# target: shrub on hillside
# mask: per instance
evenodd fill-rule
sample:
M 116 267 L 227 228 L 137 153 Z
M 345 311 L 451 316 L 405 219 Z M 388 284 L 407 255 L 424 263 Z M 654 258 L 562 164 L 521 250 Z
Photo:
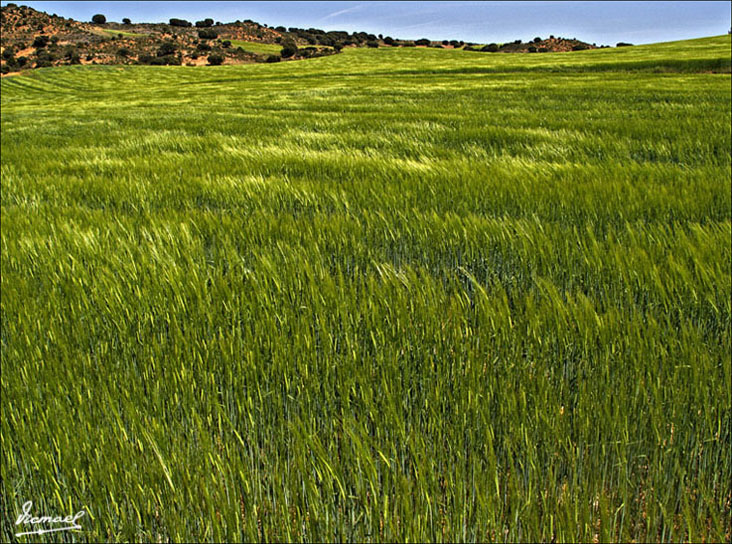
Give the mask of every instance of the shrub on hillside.
M 139 64 L 156 65 L 154 66 L 173 65 L 181 65 L 181 59 L 174 55 L 157 56 L 147 55 L 141 55 L 138 60 Z
M 166 55 L 168 56 L 158 57 L 154 58 L 152 65 L 182 65 L 182 59 L 174 55 Z
M 269 63 L 274 63 L 279 62 L 281 61 L 281 57 L 278 55 L 269 55 L 268 57 L 267 55 L 266 62 Z
M 529 46 L 528 48 L 528 52 L 531 53 L 536 53 L 538 51 L 536 47 L 534 46 Z
M 493 43 L 486 45 L 480 49 L 483 52 L 498 52 L 499 48 L 497 44 L 496 43 Z
M 196 49 L 198 51 L 203 52 L 207 52 L 212 50 L 212 48 L 209 44 L 202 42 L 201 42 L 197 44 Z
M 539 43 L 543 40 L 539 37 L 535 37 L 533 41 L 535 43 Z
M 298 50 L 297 46 L 293 42 L 289 43 L 289 42 L 284 45 L 280 53 L 282 58 L 290 58 L 297 54 Z
M 214 20 L 209 18 L 207 18 L 199 22 L 198 20 L 194 25 L 198 28 L 205 28 L 213 26 L 214 22 Z
M 123 17 L 122 22 L 125 25 L 129 25 L 131 24 L 131 20 L 128 18 L 124 18 Z
M 125 47 L 123 47 L 119 49 L 118 48 L 117 55 L 123 57 L 128 57 L 131 55 L 131 51 L 127 48 Z
M 620 42 L 616 44 L 616 47 L 624 47 L 633 46 L 633 44 L 631 43 Z
M 35 67 L 47 67 L 51 66 L 54 61 L 58 60 L 56 56 L 46 51 L 38 53 L 36 61 Z
M 419 39 L 414 42 L 416 46 L 427 46 L 431 43 L 429 39 L 423 38 L 424 39 Z
M 177 49 L 175 44 L 171 42 L 164 42 L 158 49 L 156 53 L 158 57 L 162 57 L 174 54 Z
M 100 25 L 106 23 L 106 17 L 102 14 L 96 14 L 91 18 L 92 23 Z
M 198 37 L 201 39 L 215 39 L 218 37 L 218 33 L 215 30 L 211 29 L 204 29 L 198 31 Z
M 213 66 L 217 66 L 222 64 L 224 60 L 224 57 L 220 55 L 216 54 L 213 54 L 208 56 L 207 61 L 208 59 L 208 64 Z
M 42 36 L 36 36 L 32 44 L 32 47 L 38 49 L 44 48 L 48 45 L 49 41 L 49 37 L 44 35 L 40 35 Z
M 6 60 L 10 60 L 10 59 L 14 58 L 15 52 L 13 48 L 9 47 L 2 51 L 2 58 Z
M 314 57 L 318 50 L 316 47 L 308 46 L 310 47 L 300 48 L 298 51 L 298 56 L 302 57 L 303 58 L 309 58 Z
M 572 51 L 578 51 L 587 50 L 588 48 L 588 46 L 581 44 L 577 44 L 579 45 L 575 45 L 572 47 Z
M 224 49 L 230 48 L 231 46 L 231 41 L 229 40 L 224 40 L 221 44 Z
M 379 47 L 379 43 L 376 41 L 369 41 L 365 44 L 370 48 L 377 48 Z
M 548 52 L 548 48 L 544 47 L 540 47 L 538 50 L 539 53 L 544 53 Z

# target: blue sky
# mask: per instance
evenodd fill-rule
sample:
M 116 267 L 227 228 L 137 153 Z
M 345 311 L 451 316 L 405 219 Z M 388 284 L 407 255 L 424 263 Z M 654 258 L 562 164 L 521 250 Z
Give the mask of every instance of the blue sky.
M 619 40 L 640 44 L 725 34 L 730 28 L 730 1 L 690 2 L 567 2 L 554 1 L 518 2 L 290 2 L 79 2 L 14 0 L 18 4 L 24 4 L 39 10 L 88 22 L 95 13 L 103 13 L 109 21 L 119 21 L 126 16 L 137 22 L 166 22 L 171 16 L 194 21 L 209 17 L 222 22 L 250 19 L 271 26 L 315 27 L 330 30 L 363 31 L 400 38 L 459 39 L 480 43 L 501 42 L 553 35 L 580 39 L 591 43 L 615 45 Z

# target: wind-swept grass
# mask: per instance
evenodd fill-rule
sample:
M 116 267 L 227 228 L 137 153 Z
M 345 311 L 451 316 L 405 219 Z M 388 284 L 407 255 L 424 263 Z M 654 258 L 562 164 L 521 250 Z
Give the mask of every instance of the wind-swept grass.
M 29 499 L 39 514 L 86 512 L 81 533 L 48 534 L 48 541 L 304 541 L 730 541 L 731 412 L 731 76 L 704 72 L 709 65 L 729 66 L 729 36 L 682 43 L 551 55 L 495 55 L 442 50 L 353 50 L 325 58 L 279 64 L 208 67 L 85 66 L 44 69 L 2 80 L 0 335 L 3 541 L 16 541 L 14 519 Z M 677 60 L 687 62 L 688 73 L 674 73 Z

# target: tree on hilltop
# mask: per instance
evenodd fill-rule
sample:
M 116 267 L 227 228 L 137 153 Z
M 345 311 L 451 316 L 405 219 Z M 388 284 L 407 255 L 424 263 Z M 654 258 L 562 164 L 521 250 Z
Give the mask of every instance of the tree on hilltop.
M 100 25 L 106 23 L 106 17 L 102 14 L 95 14 L 92 18 L 92 23 Z
M 182 19 L 173 18 L 169 19 L 169 26 L 184 27 L 191 27 L 192 25 L 189 21 Z

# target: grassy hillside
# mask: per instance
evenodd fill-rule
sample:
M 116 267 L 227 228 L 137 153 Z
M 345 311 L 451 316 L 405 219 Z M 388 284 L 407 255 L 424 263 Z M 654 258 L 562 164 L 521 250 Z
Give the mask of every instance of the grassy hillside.
M 39 515 L 87 511 L 82 533 L 56 533 L 42 538 L 121 541 L 196 540 L 515 541 L 730 541 L 731 411 L 731 144 L 730 37 L 726 36 L 673 44 L 540 55 L 495 55 L 452 50 L 346 50 L 340 55 L 295 63 L 211 67 L 79 66 L 43 69 L 2 80 L 0 335 L 2 351 L 1 406 L 3 541 L 13 540 L 20 506 L 30 499 Z
M 232 46 L 237 47 L 242 47 L 246 51 L 250 51 L 259 54 L 275 54 L 278 56 L 283 46 L 276 44 L 270 44 L 239 40 L 231 40 Z

